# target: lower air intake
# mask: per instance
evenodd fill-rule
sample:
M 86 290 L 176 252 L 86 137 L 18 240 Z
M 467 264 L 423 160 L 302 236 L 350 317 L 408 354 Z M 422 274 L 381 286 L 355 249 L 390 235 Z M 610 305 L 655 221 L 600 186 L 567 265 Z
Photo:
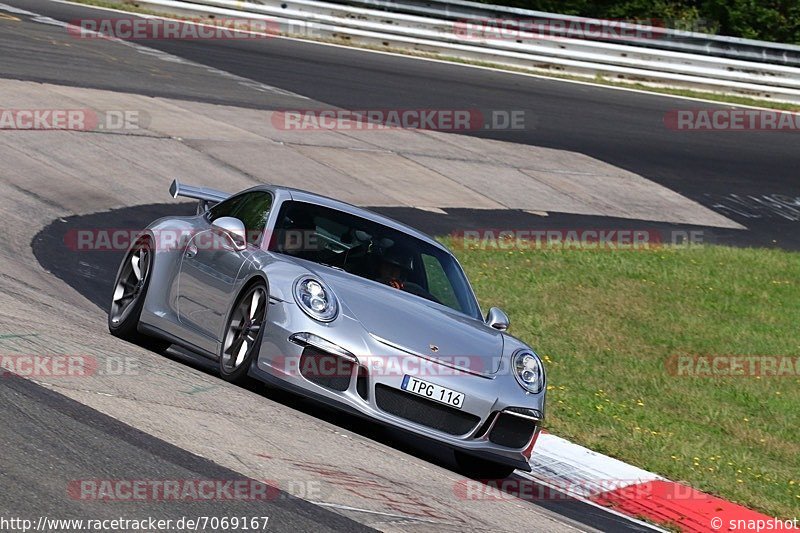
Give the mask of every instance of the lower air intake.
M 500 413 L 496 422 L 489 435 L 489 439 L 492 443 L 511 448 L 524 448 L 530 441 L 536 428 L 536 421 L 504 413 Z
M 341 392 L 346 391 L 349 387 L 355 365 L 351 362 L 334 354 L 327 353 L 313 347 L 309 346 L 303 349 L 300 361 L 300 374 L 308 380 L 326 388 Z

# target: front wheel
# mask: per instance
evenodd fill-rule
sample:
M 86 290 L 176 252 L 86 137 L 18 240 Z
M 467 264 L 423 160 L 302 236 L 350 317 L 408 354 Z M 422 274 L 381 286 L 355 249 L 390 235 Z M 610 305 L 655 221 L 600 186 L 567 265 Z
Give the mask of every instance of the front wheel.
M 219 369 L 221 377 L 225 380 L 234 383 L 241 383 L 246 380 L 248 371 L 253 361 L 258 355 L 267 310 L 268 300 L 267 288 L 263 283 L 258 282 L 248 288 L 238 298 L 228 319 L 219 360 Z
M 111 306 L 108 315 L 108 327 L 111 334 L 117 337 L 156 351 L 164 351 L 171 343 L 143 335 L 138 331 L 138 327 L 141 314 L 151 277 L 153 258 L 152 248 L 148 239 L 142 239 L 128 253 L 123 261 L 115 283 Z
M 471 455 L 456 450 L 454 451 L 456 462 L 460 471 L 466 476 L 475 479 L 487 480 L 498 479 L 504 479 L 508 477 L 515 471 L 514 467 L 498 463 Z

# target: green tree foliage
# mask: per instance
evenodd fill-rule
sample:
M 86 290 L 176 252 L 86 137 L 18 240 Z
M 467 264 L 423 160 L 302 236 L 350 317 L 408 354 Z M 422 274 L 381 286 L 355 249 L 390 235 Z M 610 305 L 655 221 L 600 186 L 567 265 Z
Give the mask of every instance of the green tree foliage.
M 800 44 L 800 0 L 481 0 L 485 2 L 541 11 L 598 18 L 648 20 L 654 20 L 671 27 L 739 37 L 779 42 Z

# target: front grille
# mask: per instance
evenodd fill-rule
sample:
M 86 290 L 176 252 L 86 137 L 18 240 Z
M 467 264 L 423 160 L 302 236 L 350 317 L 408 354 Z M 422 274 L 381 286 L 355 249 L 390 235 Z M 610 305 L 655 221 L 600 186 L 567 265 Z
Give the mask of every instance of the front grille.
M 504 413 L 500 413 L 494 426 L 489 435 L 489 439 L 492 443 L 511 448 L 521 448 L 527 445 L 530 441 L 536 427 L 536 421 Z
M 376 404 L 381 410 L 419 424 L 453 435 L 462 435 L 467 433 L 475 427 L 480 420 L 479 417 L 413 395 L 404 391 L 383 385 L 378 383 L 375 388 Z
M 343 392 L 349 388 L 352 374 L 355 364 L 339 356 L 325 352 L 311 346 L 307 346 L 303 350 L 300 361 L 300 372 L 303 377 L 316 384 L 336 391 Z

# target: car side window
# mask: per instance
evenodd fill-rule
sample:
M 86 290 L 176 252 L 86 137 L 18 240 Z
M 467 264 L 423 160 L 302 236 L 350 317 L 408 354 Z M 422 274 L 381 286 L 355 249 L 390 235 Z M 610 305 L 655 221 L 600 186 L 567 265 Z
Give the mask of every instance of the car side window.
M 241 220 L 245 227 L 247 244 L 257 246 L 266 227 L 267 218 L 272 205 L 272 194 L 265 191 L 256 191 L 238 195 L 222 202 L 209 209 L 206 220 L 210 223 L 219 218 L 226 217 L 232 217 Z
M 249 244 L 256 246 L 260 241 L 265 229 L 268 215 L 272 205 L 272 196 L 269 192 L 259 191 L 243 195 L 246 197 L 237 207 L 232 216 L 242 221 L 246 230 L 246 239 Z
M 428 282 L 428 291 L 443 304 L 456 309 L 460 308 L 458 301 L 446 274 L 440 262 L 436 257 L 426 254 L 421 254 L 423 264 Z
M 234 216 L 233 214 L 239 206 L 246 198 L 249 195 L 243 194 L 245 195 L 238 195 L 227 199 L 217 204 L 207 211 L 206 218 L 210 224 L 217 219 L 223 217 Z

